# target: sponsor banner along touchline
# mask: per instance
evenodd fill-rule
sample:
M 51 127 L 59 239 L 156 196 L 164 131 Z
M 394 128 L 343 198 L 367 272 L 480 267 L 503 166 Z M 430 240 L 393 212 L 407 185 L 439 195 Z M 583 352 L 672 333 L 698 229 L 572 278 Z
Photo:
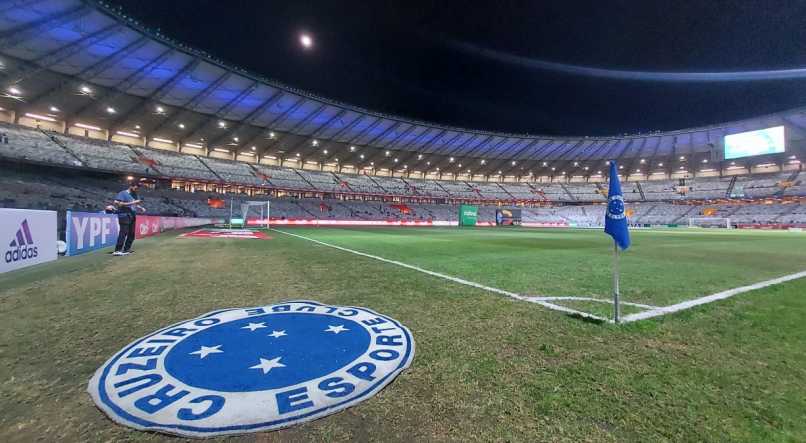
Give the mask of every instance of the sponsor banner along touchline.
M 66 235 L 67 251 L 66 255 L 71 256 L 115 245 L 117 240 L 119 229 L 118 216 L 114 214 L 73 212 L 68 210 Z M 135 234 L 137 238 L 149 237 L 170 230 L 207 225 L 215 223 L 222 223 L 224 219 L 150 216 L 140 215 L 136 219 Z
M 3 259 L 0 263 L 0 273 L 3 273 L 55 260 L 57 256 L 57 215 L 55 211 L 50 211 L 11 209 L 0 209 L 0 245 L 2 249 Z

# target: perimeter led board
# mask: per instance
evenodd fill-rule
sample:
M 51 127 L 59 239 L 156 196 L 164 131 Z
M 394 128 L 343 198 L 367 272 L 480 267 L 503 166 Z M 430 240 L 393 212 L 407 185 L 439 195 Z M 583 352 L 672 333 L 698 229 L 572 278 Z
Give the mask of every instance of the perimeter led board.
M 726 136 L 724 142 L 726 160 L 746 157 L 785 152 L 785 135 L 784 126 L 779 126 L 765 129 L 735 134 Z

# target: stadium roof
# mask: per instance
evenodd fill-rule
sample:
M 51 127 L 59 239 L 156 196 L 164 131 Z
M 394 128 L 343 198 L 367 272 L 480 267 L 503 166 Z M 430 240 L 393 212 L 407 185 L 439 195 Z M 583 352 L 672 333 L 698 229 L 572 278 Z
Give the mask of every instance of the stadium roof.
M 255 148 L 259 155 L 296 156 L 325 163 L 337 161 L 362 166 L 372 163 L 378 168 L 430 171 L 440 167 L 443 172 L 483 174 L 587 175 L 604 166 L 603 160 L 619 159 L 629 173 L 672 172 L 679 169 L 698 170 L 703 162 L 719 161 L 723 135 L 774 126 L 786 125 L 789 144 L 801 151 L 806 133 L 806 110 L 714 127 L 626 137 L 559 137 L 491 132 L 445 126 L 386 115 L 320 97 L 262 77 L 171 39 L 100 3 L 76 0 L 0 0 L 0 49 L 4 71 L 1 107 L 16 111 L 18 116 L 26 112 L 49 113 L 71 125 L 82 121 L 108 129 L 111 135 L 118 131 L 137 132 L 152 140 L 158 138 L 239 152 Z

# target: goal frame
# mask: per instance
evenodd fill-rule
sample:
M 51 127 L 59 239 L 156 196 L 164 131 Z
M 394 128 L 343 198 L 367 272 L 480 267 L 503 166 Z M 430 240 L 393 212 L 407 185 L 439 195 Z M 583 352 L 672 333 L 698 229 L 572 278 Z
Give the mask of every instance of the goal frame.
M 718 225 L 721 227 L 721 223 L 713 223 L 716 222 L 724 222 L 725 228 L 730 230 L 731 228 L 730 218 L 724 217 L 693 217 L 689 219 L 689 228 L 699 228 L 703 225 Z
M 270 226 L 270 201 L 257 201 L 237 200 L 231 199 L 229 224 L 231 229 L 232 228 L 237 225 L 233 222 L 233 213 L 235 204 L 239 204 L 241 209 L 240 210 L 240 228 L 245 228 L 248 224 L 249 208 L 256 207 L 260 207 L 260 226 L 265 219 L 265 227 L 268 230 Z M 264 217 L 264 208 L 265 210 L 265 218 Z

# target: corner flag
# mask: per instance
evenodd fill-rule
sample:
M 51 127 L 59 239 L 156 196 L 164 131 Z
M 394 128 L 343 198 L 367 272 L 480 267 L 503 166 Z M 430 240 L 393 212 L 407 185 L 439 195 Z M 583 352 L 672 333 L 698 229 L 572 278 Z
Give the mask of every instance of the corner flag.
M 614 241 L 622 250 L 626 250 L 630 245 L 630 239 L 627 225 L 626 212 L 615 161 L 610 161 L 610 181 L 608 195 L 608 200 L 605 223 L 605 232 L 613 237 Z

